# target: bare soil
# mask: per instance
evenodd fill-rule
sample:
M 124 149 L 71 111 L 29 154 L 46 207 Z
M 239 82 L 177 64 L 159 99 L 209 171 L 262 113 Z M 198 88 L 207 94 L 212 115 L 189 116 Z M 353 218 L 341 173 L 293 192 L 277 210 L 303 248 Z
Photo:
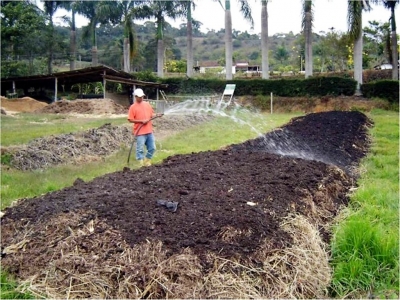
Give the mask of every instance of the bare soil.
M 135 170 L 129 168 L 99 177 L 87 183 L 78 178 L 73 186 L 30 199 L 24 199 L 6 210 L 1 220 L 2 234 L 1 241 L 2 267 L 21 280 L 30 282 L 30 291 L 50 297 L 107 298 L 308 298 L 327 297 L 326 291 L 331 277 L 331 273 L 325 248 L 330 238 L 330 225 L 341 208 L 348 203 L 348 194 L 356 178 L 355 168 L 369 149 L 367 130 L 372 123 L 363 113 L 333 111 L 309 114 L 293 120 L 288 124 L 259 138 L 221 150 L 172 156 L 160 164 Z M 171 204 L 177 205 L 176 210 L 167 208 Z
M 18 98 L 12 99 L 8 99 L 2 96 L 1 99 L 1 107 L 4 112 L 3 114 L 10 114 L 18 112 L 32 112 L 43 108 L 47 106 L 48 104 L 34 99 L 29 97 Z

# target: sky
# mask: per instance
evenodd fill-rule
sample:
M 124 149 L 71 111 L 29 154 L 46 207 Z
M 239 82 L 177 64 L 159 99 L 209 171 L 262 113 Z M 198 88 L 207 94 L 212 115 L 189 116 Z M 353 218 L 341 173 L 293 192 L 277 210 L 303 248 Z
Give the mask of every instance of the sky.
M 302 5 L 303 0 L 268 0 L 268 12 L 269 36 L 281 33 L 289 33 L 291 30 L 295 35 L 301 31 Z M 320 31 L 327 32 L 333 27 L 335 31 L 345 32 L 348 30 L 347 19 L 347 0 L 313 0 L 314 6 L 314 14 L 313 31 L 319 33 Z M 199 29 L 203 32 L 210 30 L 218 31 L 224 27 L 224 11 L 220 4 L 212 0 L 195 0 L 196 7 L 191 16 L 204 25 Z M 261 0 L 248 0 L 252 10 L 252 14 L 254 21 L 254 29 L 251 28 L 251 24 L 242 17 L 239 11 L 238 0 L 231 0 L 232 22 L 233 29 L 243 32 L 247 31 L 252 34 L 257 34 L 261 32 Z M 363 27 L 368 25 L 368 21 L 388 22 L 390 15 L 390 10 L 382 6 L 372 5 L 372 10 L 369 12 L 363 12 Z M 76 20 L 78 28 L 84 26 L 89 22 L 84 17 L 78 16 Z M 177 27 L 186 21 L 182 19 L 173 20 L 169 19 L 170 25 Z M 398 4 L 395 13 L 397 28 L 400 27 L 399 5 Z M 62 15 L 69 14 L 64 11 L 58 11 L 57 16 Z M 220 0 L 223 4 L 225 0 Z

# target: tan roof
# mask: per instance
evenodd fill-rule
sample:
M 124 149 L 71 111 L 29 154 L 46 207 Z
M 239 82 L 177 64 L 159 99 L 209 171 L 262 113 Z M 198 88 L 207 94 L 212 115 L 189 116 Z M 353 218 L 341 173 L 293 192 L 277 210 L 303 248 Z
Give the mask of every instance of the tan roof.
M 205 61 L 200 63 L 200 67 L 218 67 L 221 65 L 216 61 Z

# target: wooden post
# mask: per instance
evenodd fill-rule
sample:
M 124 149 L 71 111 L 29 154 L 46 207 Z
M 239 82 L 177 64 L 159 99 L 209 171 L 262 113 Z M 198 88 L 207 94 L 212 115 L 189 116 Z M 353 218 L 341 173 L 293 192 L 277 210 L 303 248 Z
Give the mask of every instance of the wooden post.
M 271 108 L 271 114 L 273 114 L 273 94 L 271 91 L 271 106 L 270 104 Z
M 58 88 L 58 79 L 59 78 L 55 77 L 55 87 L 54 102 L 58 101 L 57 100 Z
M 107 98 L 106 97 L 106 82 L 105 75 L 106 77 L 106 72 L 104 69 L 103 76 L 104 74 L 103 79 L 103 99 Z

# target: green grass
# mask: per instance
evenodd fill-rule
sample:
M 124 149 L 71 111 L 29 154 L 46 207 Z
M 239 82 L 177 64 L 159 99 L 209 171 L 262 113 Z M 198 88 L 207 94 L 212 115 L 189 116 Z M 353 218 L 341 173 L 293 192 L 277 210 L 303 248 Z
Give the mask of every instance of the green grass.
M 25 144 L 26 143 L 33 139 L 51 135 L 63 134 L 72 132 L 83 131 L 87 129 L 98 127 L 106 123 L 110 123 L 113 125 L 118 125 L 127 123 L 126 118 L 105 118 L 101 119 L 89 118 L 72 118 L 65 115 L 24 113 L 16 116 L 1 116 L 1 146 L 5 146 Z
M 3 272 L 0 275 L 0 284 L 1 282 L 0 289 L 0 295 L 1 299 L 35 299 L 35 297 L 29 293 L 22 293 L 17 291 L 17 286 L 18 286 L 15 280 L 11 279 L 12 278 Z
M 399 119 L 397 113 L 377 110 L 370 114 L 376 124 L 371 131 L 373 141 L 371 153 L 362 161 L 363 174 L 358 181 L 359 188 L 351 197 L 351 202 L 345 213 L 346 217 L 340 221 L 336 227 L 332 244 L 332 264 L 334 271 L 332 286 L 332 294 L 337 297 L 365 297 L 369 294 L 379 298 L 394 298 L 398 299 L 399 295 Z

